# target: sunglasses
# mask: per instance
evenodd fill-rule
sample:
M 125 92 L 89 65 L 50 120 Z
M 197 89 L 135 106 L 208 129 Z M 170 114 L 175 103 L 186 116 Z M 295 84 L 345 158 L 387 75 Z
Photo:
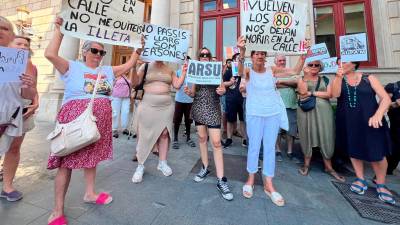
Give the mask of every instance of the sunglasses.
M 99 54 L 101 56 L 105 56 L 106 55 L 106 51 L 97 49 L 95 48 L 90 48 L 90 51 L 91 53 L 97 55 L 95 54 Z
M 308 64 L 308 67 L 314 67 L 318 68 L 322 65 L 318 64 Z
M 200 53 L 199 56 L 199 58 L 211 58 L 211 53 Z

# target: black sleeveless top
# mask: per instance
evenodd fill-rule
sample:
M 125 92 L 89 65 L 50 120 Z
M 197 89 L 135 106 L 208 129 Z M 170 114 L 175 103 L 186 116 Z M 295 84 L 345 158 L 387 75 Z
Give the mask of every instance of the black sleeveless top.
M 375 96 L 376 94 L 371 85 L 367 75 L 363 75 L 360 83 L 356 86 L 347 85 L 345 80 L 342 81 L 341 94 L 337 101 L 336 122 L 336 149 L 347 152 L 350 157 L 370 162 L 380 161 L 391 152 L 391 146 L 389 130 L 385 118 L 382 119 L 383 126 L 379 128 L 368 127 L 369 118 L 374 115 L 379 106 Z

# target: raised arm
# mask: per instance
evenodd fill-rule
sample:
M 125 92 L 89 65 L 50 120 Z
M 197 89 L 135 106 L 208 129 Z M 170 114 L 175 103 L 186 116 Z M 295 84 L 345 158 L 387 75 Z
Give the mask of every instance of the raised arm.
M 306 57 L 305 55 L 301 55 L 298 60 L 295 67 L 291 68 L 282 68 L 274 66 L 270 67 L 272 68 L 272 71 L 275 77 L 283 77 L 292 76 L 300 74 L 301 71 L 304 65 Z
M 179 78 L 173 70 L 172 73 L 172 86 L 176 89 L 180 89 L 183 84 L 185 80 L 188 66 L 186 62 L 182 67 L 181 74 Z
M 58 54 L 59 50 L 63 37 L 63 35 L 60 30 L 60 26 L 62 26 L 63 20 L 59 17 L 57 17 L 55 23 L 55 28 L 54 32 L 53 37 L 50 41 L 49 44 L 45 50 L 44 56 L 49 60 L 62 75 L 66 73 L 69 69 L 69 62 Z
M 343 70 L 340 66 L 332 83 L 332 93 L 331 93 L 333 98 L 337 98 L 340 97 L 341 93 L 342 82 L 343 80 L 344 75 Z
M 369 119 L 369 126 L 376 128 L 378 128 L 383 125 L 382 124 L 382 120 L 384 115 L 388 109 L 391 103 L 391 100 L 389 96 L 382 85 L 376 77 L 372 75 L 371 74 L 368 78 L 370 82 L 371 86 L 380 99 L 378 108 L 374 115 Z
M 243 79 L 244 70 L 245 52 L 246 52 L 245 43 L 245 37 L 243 36 L 238 37 L 237 46 L 240 50 L 239 60 L 238 67 L 238 73 Z

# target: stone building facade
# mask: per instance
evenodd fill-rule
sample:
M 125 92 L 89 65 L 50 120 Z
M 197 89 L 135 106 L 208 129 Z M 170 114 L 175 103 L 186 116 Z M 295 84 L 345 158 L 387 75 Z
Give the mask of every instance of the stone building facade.
M 364 71 L 376 74 L 383 83 L 400 79 L 400 0 L 300 0 L 309 3 L 307 36 L 314 42 L 318 42 L 320 38 L 324 39 L 335 38 L 335 34 L 343 32 L 343 26 L 334 28 L 330 31 L 323 28 L 328 21 L 337 27 L 338 18 L 329 20 L 330 17 L 337 17 L 337 12 L 346 13 L 343 17 L 349 16 L 347 27 L 353 26 L 357 31 L 359 21 L 354 17 L 357 13 L 367 17 L 372 21 L 366 22 L 367 29 L 373 31 L 370 38 L 374 46 L 375 59 L 370 65 L 363 67 Z M 199 47 L 212 39 L 216 35 L 217 39 L 213 50 L 220 60 L 224 57 L 221 51 L 225 42 L 226 32 L 232 36 L 228 41 L 233 42 L 239 33 L 239 28 L 235 27 L 235 31 L 225 31 L 221 24 L 235 26 L 231 19 L 227 21 L 224 12 L 234 18 L 238 19 L 238 10 L 239 0 L 140 0 L 146 3 L 145 21 L 157 24 L 191 30 L 192 36 L 189 55 L 194 57 Z M 61 0 L 0 0 L 0 15 L 7 17 L 12 21 L 17 21 L 17 8 L 23 6 L 30 10 L 29 18 L 32 26 L 33 40 L 32 46 L 34 53 L 32 60 L 39 70 L 38 87 L 40 94 L 40 108 L 37 120 L 54 121 L 56 113 L 60 106 L 63 92 L 63 84 L 58 78 L 57 72 L 54 68 L 43 56 L 44 50 L 52 36 L 53 27 L 52 23 L 61 6 Z M 66 37 L 59 52 L 66 58 L 73 59 L 78 57 L 80 40 Z M 115 64 L 119 62 L 119 58 L 123 52 L 130 52 L 126 49 L 110 46 L 105 46 L 108 53 L 103 64 Z M 208 32 L 210 23 L 215 32 Z M 297 58 L 291 57 L 290 62 L 294 62 Z M 210 21 L 217 25 L 212 25 Z

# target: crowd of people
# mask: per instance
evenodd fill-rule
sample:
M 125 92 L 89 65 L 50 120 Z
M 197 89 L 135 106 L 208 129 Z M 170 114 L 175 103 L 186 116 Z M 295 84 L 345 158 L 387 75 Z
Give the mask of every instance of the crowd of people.
M 50 154 L 47 166 L 48 170 L 57 169 L 55 180 L 55 204 L 48 221 L 49 225 L 68 224 L 64 212 L 64 204 L 71 177 L 72 170 L 83 169 L 85 182 L 83 202 L 101 205 L 108 205 L 114 200 L 109 193 L 98 193 L 95 188 L 96 168 L 101 161 L 112 159 L 113 152 L 112 137 L 118 138 L 120 132 L 137 135 L 134 158 L 138 163 L 132 177 L 132 183 L 142 183 L 147 159 L 151 152 L 159 157 L 157 168 L 164 176 L 171 176 L 174 172 L 167 162 L 170 145 L 174 150 L 181 147 L 178 136 L 181 123 L 184 118 L 186 144 L 193 148 L 198 147 L 202 165 L 193 179 L 196 183 L 204 181 L 210 173 L 208 143 L 210 141 L 215 164 L 216 186 L 222 197 L 230 202 L 234 197 L 224 172 L 224 158 L 223 149 L 234 145 L 233 136 L 237 131 L 242 138 L 241 144 L 247 151 L 247 167 L 248 177 L 242 188 L 244 198 L 253 198 L 255 176 L 262 158 L 263 190 L 276 206 L 285 206 L 285 199 L 273 184 L 277 161 L 282 161 L 282 139 L 286 140 L 288 158 L 300 160 L 293 153 L 294 142 L 298 137 L 305 163 L 297 170 L 301 175 L 307 176 L 310 170 L 312 155 L 317 149 L 321 153 L 326 173 L 342 183 L 346 179 L 334 170 L 333 157 L 342 160 L 350 159 L 357 178 L 351 183 L 350 191 L 362 195 L 367 190 L 368 184 L 364 174 L 364 162 L 370 163 L 376 176 L 374 181 L 379 199 L 389 204 L 395 204 L 395 199 L 385 184 L 386 174 L 392 174 L 400 159 L 400 81 L 383 86 L 374 75 L 364 74 L 358 71 L 361 62 L 342 62 L 338 59 L 339 68 L 333 79 L 321 74 L 324 65 L 319 61 L 306 62 L 306 55 L 301 55 L 293 68 L 287 67 L 285 55 L 275 55 L 274 66 L 267 66 L 267 52 L 262 50 L 249 52 L 252 66 L 245 69 L 246 45 L 244 37 L 239 37 L 237 44 L 240 51 L 227 61 L 220 85 L 203 85 L 188 83 L 186 79 L 189 56 L 179 71 L 174 71 L 167 63 L 160 61 L 146 63 L 140 62 L 141 48 L 135 49 L 129 59 L 121 65 L 109 66 L 102 65 L 102 59 L 107 54 L 102 43 L 86 40 L 82 46 L 82 60 L 67 60 L 58 54 L 63 38 L 60 28 L 64 22 L 57 17 L 53 37 L 45 51 L 45 56 L 61 74 L 65 87 L 63 102 L 57 116 L 58 123 L 67 123 L 74 120 L 88 107 L 97 79 L 99 83 L 92 110 L 100 133 L 100 140 L 66 156 L 61 157 Z M 19 201 L 24 195 L 13 187 L 13 182 L 20 158 L 20 149 L 25 133 L 33 128 L 33 115 L 38 106 L 38 96 L 36 88 L 37 69 L 29 60 L 26 72 L 21 77 L 22 85 L 0 84 L 0 92 L 8 97 L 0 99 L 1 112 L 7 112 L 0 117 L 0 131 L 1 143 L 9 149 L 5 154 L 2 172 L 3 186 L 0 197 L 12 201 Z M 14 35 L 12 25 L 6 18 L 0 16 L 0 46 L 30 50 L 30 38 Z M 208 48 L 204 47 L 198 51 L 197 60 L 205 62 L 216 60 Z M 132 100 L 131 90 L 142 84 L 145 93 L 140 101 Z M 197 131 L 197 144 L 191 139 L 191 127 L 193 120 Z M 129 123 L 131 103 L 135 105 L 132 127 Z M 308 110 L 302 108 L 298 102 L 308 102 Z M 330 100 L 337 98 L 337 106 L 335 111 Z M 171 87 L 176 90 L 174 102 Z M 389 122 L 384 117 L 388 110 Z

